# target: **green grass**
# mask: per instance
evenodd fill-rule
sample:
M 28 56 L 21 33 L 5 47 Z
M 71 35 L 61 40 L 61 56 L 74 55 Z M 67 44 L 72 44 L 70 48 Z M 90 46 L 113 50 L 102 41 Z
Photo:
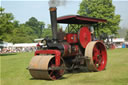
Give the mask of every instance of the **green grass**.
M 117 49 L 115 50 L 109 50 L 108 53 L 108 62 L 106 70 L 99 72 L 85 72 L 77 73 L 65 74 L 63 78 L 63 79 L 58 80 L 54 81 L 44 80 L 38 80 L 32 79 L 31 75 L 29 73 L 26 69 L 32 56 L 33 56 L 33 53 L 22 53 L 5 55 L 1 55 L 0 58 L 1 69 L 0 74 L 1 72 L 0 79 L 1 85 L 128 85 L 128 49 Z

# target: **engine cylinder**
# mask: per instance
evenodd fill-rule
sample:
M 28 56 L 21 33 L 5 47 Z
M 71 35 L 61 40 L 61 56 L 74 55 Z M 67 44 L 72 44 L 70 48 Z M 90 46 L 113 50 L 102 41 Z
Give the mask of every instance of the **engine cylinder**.
M 79 49 L 78 45 L 71 45 L 67 43 L 65 43 L 64 45 L 63 43 L 64 51 L 62 57 L 66 57 L 64 58 L 69 57 L 76 56 L 78 54 L 79 50 Z

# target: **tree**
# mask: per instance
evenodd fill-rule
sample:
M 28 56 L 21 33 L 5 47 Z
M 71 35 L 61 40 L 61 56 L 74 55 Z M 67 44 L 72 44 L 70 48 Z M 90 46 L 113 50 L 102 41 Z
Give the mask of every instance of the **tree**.
M 45 23 L 37 20 L 35 17 L 31 17 L 25 24 L 34 30 L 35 36 L 36 34 L 38 38 L 41 38 L 42 36 L 42 31 L 45 25 Z
M 125 37 L 125 40 L 128 41 L 128 30 L 127 33 Z
M 1 7 L 0 8 L 0 12 L 2 15 L 5 9 Z
M 19 27 L 14 29 L 13 32 L 13 37 L 12 42 L 15 43 L 29 43 L 33 42 L 35 38 L 38 38 L 34 35 L 34 31 L 29 27 L 24 24 L 20 24 Z
M 47 37 L 52 38 L 52 30 L 47 28 L 45 30 L 44 28 L 42 35 L 44 38 Z
M 4 41 L 11 41 L 12 39 L 11 35 L 13 34 L 13 28 L 14 30 L 13 23 L 14 17 L 12 13 L 4 13 L 4 8 L 0 7 L 0 13 L 1 11 L 0 16 L 0 39 Z
M 14 19 L 13 26 L 14 24 L 14 28 L 18 28 L 20 26 L 19 21 L 15 20 Z
M 82 0 L 81 4 L 80 5 L 80 9 L 78 10 L 78 14 L 82 15 L 83 16 L 92 17 L 106 19 L 107 21 L 108 22 L 104 24 L 100 23 L 99 26 L 99 32 L 100 34 L 105 33 L 108 35 L 112 35 L 112 34 L 116 35 L 118 34 L 117 30 L 118 32 L 118 29 L 120 29 L 119 25 L 120 21 L 120 15 L 116 15 L 115 12 L 115 7 L 112 3 L 112 0 Z
M 58 30 L 62 28 L 62 26 L 58 24 L 57 23 L 57 28 Z M 47 28 L 50 29 L 52 29 L 51 24 L 47 24 Z

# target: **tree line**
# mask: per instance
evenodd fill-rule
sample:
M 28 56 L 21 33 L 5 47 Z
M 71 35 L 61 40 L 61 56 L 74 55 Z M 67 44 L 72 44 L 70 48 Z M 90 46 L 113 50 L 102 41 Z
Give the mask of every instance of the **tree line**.
M 45 36 L 50 36 L 50 37 L 52 36 L 51 27 L 49 24 L 47 28 L 45 28 L 45 23 L 41 21 L 38 21 L 35 17 L 31 17 L 29 20 L 22 24 L 19 23 L 19 21 L 15 20 L 13 14 L 11 13 L 7 13 L 3 12 L 6 10 L 4 8 L 0 7 L 0 41 L 3 41 L 15 43 L 27 43 L 34 42 L 34 39 L 38 38 L 47 37 Z

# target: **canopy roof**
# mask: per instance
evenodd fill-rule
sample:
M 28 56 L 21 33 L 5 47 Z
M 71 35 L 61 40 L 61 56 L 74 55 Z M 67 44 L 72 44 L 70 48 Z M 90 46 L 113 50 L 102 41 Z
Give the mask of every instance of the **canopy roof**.
M 58 17 L 57 20 L 58 23 L 69 24 L 93 24 L 101 22 L 104 23 L 102 22 L 107 22 L 107 20 L 103 19 L 94 18 L 81 16 L 79 15 L 68 15 L 66 16 Z

